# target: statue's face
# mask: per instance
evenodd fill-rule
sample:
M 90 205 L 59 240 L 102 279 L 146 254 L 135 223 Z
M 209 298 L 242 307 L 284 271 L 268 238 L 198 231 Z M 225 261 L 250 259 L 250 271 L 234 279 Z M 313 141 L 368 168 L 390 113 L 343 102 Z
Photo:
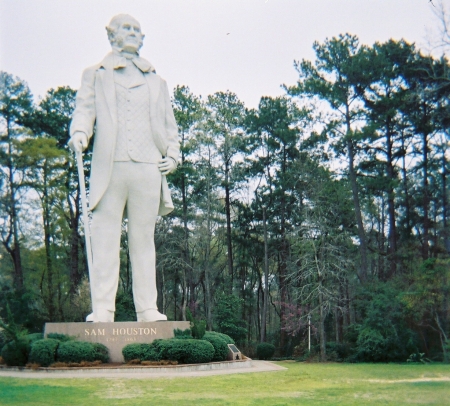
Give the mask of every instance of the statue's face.
M 123 50 L 127 52 L 137 52 L 142 45 L 143 37 L 141 30 L 140 24 L 136 20 L 131 17 L 125 17 L 121 22 L 117 29 L 115 30 L 114 39 L 115 44 Z

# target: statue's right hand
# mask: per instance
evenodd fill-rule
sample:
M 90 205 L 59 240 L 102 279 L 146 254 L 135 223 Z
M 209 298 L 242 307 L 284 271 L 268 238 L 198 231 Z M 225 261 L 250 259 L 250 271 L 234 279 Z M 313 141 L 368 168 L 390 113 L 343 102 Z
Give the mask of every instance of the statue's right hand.
M 85 133 L 81 132 L 78 131 L 73 134 L 68 143 L 69 147 L 75 152 L 81 152 L 87 148 L 88 144 L 88 139 Z

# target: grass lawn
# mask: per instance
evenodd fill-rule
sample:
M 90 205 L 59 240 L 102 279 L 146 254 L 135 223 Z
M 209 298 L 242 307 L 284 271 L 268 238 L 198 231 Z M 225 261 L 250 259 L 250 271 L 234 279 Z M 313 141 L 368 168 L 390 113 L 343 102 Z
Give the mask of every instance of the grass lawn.
M 342 364 L 310 364 L 291 362 L 278 362 L 288 370 L 283 371 L 200 377 L 143 379 L 104 378 L 100 379 L 85 378 L 69 379 L 28 379 L 0 378 L 0 405 L 169 405 L 271 405 L 359 405 L 363 404 L 384 405 L 450 405 L 450 365 Z

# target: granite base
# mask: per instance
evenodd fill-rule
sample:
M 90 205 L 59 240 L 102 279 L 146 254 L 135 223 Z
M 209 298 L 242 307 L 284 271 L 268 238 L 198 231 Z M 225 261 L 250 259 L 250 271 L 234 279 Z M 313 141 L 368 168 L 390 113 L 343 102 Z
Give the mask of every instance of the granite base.
M 45 323 L 44 338 L 50 333 L 65 334 L 76 338 L 76 340 L 100 343 L 104 345 L 109 349 L 110 359 L 111 362 L 123 362 L 122 348 L 131 343 L 150 343 L 156 339 L 162 339 L 173 338 L 175 329 L 185 330 L 190 327 L 189 321 L 160 321 L 158 322 L 107 322 L 89 323 L 85 322 L 75 323 Z

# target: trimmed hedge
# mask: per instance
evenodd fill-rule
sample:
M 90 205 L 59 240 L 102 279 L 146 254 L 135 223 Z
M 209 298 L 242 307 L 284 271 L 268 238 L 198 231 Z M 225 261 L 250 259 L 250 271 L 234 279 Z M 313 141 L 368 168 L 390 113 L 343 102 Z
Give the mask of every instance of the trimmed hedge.
M 71 336 L 63 334 L 57 333 L 49 333 L 46 338 L 53 339 L 57 340 L 61 342 L 72 341 L 73 339 Z
M 33 363 L 39 364 L 44 367 L 47 367 L 56 361 L 56 352 L 59 345 L 60 341 L 53 339 L 43 339 L 34 342 L 31 346 L 31 350 L 29 355 L 28 362 Z
M 214 362 L 227 360 L 228 356 L 229 350 L 227 343 L 223 338 L 218 335 L 208 332 L 204 334 L 203 339 L 209 342 L 213 345 L 214 349 L 214 355 L 212 359 Z
M 108 348 L 104 345 L 99 343 L 93 343 L 94 349 L 94 361 L 102 361 L 102 363 L 108 363 L 109 361 L 109 352 Z
M 274 354 L 275 350 L 275 346 L 273 344 L 267 343 L 260 343 L 259 345 L 258 343 L 256 350 L 258 359 L 263 360 L 267 360 L 271 359 Z
M 235 344 L 235 343 L 234 339 L 229 336 L 229 335 L 222 333 L 212 331 L 207 333 L 210 335 L 213 335 L 217 337 L 219 337 L 224 340 L 227 344 Z
M 213 359 L 215 352 L 213 345 L 209 342 L 204 340 L 188 339 L 159 339 L 154 341 L 150 344 L 130 344 L 124 347 L 122 351 L 125 361 L 129 362 L 130 360 L 137 359 L 144 361 L 156 361 L 165 360 L 176 361 L 181 364 L 186 364 L 205 363 L 209 362 Z
M 212 344 L 205 340 L 185 339 L 171 339 L 167 341 L 167 346 L 162 354 L 162 358 L 165 359 L 179 362 L 185 364 L 206 363 L 211 361 L 214 355 L 214 348 Z
M 99 360 L 103 362 L 108 362 L 109 358 L 107 349 L 104 345 L 97 343 L 93 343 L 78 341 L 68 341 L 64 342 L 60 342 L 57 351 L 56 359 L 58 362 L 77 363 L 84 361 L 92 362 L 93 361 Z
M 157 348 L 151 344 L 141 343 L 134 343 L 126 346 L 122 349 L 122 353 L 124 357 L 125 362 L 128 362 L 132 360 L 138 359 L 142 361 L 161 361 L 161 355 Z

